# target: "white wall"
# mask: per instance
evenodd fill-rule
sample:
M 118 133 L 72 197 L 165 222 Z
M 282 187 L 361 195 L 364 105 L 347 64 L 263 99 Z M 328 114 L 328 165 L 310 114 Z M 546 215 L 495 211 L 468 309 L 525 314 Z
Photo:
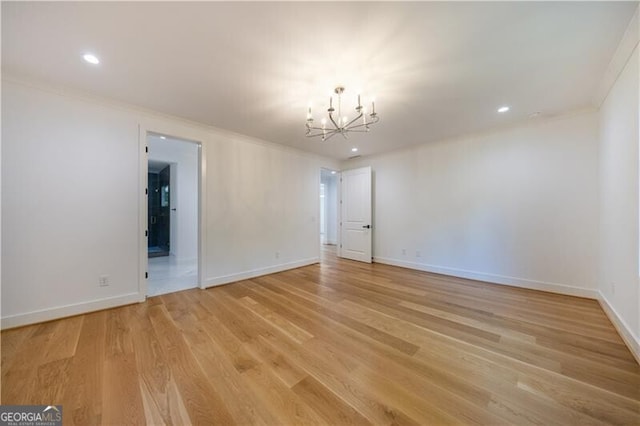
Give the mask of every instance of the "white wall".
M 171 172 L 175 174 L 175 182 L 172 186 L 171 205 L 171 217 L 170 251 L 178 258 L 187 260 L 196 259 L 198 250 L 198 147 L 196 143 L 171 139 L 163 140 L 155 136 L 149 136 L 149 159 L 171 163 Z
M 599 289 L 606 305 L 613 311 L 614 321 L 630 346 L 634 344 L 636 355 L 640 357 L 640 335 L 639 228 L 639 134 L 639 85 L 638 81 L 640 74 L 638 49 L 637 45 L 628 59 L 602 106 L 600 112 L 600 220 L 601 242 L 599 280 Z
M 546 120 L 535 120 L 519 126 L 495 132 L 422 145 L 410 149 L 373 157 L 351 160 L 342 165 L 342 170 L 372 165 L 374 179 L 374 255 L 375 261 L 458 276 L 579 295 L 595 297 L 597 268 L 597 159 L 598 121 L 596 112 L 584 112 L 576 115 Z
M 270 146 L 245 143 L 230 143 L 225 137 L 214 137 L 207 143 L 207 192 L 205 224 L 207 243 L 205 250 L 208 263 L 205 268 L 205 279 L 208 286 L 237 280 L 252 275 L 271 272 L 276 265 L 294 266 L 317 261 L 319 254 L 319 174 L 322 163 L 318 158 Z
M 135 118 L 116 110 L 2 82 L 2 202 L 3 206 L 2 229 L 2 312 L 3 318 L 85 302 L 115 298 L 116 303 L 136 300 L 138 261 L 138 172 L 137 122 Z M 110 287 L 98 287 L 98 276 L 109 275 Z
M 144 240 L 140 240 L 144 224 L 139 210 L 142 202 L 141 178 L 142 173 L 139 137 L 147 130 L 201 142 L 204 159 L 202 261 L 203 285 L 214 285 L 245 277 L 315 262 L 319 255 L 318 215 L 319 207 L 318 185 L 320 167 L 336 168 L 335 162 L 288 148 L 72 92 L 4 79 L 2 97 L 2 324 L 4 328 L 137 301 L 144 296 L 140 281 Z M 109 287 L 98 287 L 98 277 L 104 273 L 110 276 Z

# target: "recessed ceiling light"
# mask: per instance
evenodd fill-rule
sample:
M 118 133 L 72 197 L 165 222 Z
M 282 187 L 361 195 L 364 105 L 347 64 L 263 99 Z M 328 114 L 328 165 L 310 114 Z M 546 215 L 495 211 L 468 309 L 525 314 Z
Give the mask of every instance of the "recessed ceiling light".
M 165 140 L 167 138 L 164 136 L 160 136 L 160 140 L 161 139 Z
M 496 110 L 500 113 L 504 113 L 510 110 L 510 107 L 508 106 L 503 106 L 497 109 L 499 110 Z
M 357 152 L 358 150 L 359 149 L 355 147 L 350 150 L 353 152 Z
M 336 174 L 336 171 L 331 171 L 331 174 L 334 175 Z
M 87 53 L 83 55 L 83 59 L 87 62 L 91 64 L 96 65 L 100 63 L 99 59 L 93 54 L 89 53 Z

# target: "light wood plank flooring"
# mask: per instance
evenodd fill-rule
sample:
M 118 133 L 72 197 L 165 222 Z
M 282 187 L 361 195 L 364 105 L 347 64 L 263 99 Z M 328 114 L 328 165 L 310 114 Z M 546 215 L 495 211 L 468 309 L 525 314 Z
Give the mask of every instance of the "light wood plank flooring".
M 65 424 L 253 424 L 266 425 L 323 424 L 586 424 L 640 424 L 640 368 L 599 306 L 595 301 L 447 277 L 376 264 L 370 265 L 325 256 L 324 263 L 202 291 L 197 289 L 156 297 L 143 303 L 2 332 L 2 404 L 62 404 Z

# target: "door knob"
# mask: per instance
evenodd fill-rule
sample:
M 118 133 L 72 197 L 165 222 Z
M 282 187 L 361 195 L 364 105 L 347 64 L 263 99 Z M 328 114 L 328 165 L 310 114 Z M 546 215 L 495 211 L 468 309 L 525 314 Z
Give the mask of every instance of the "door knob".
M 371 228 L 371 225 L 363 225 L 362 228 L 369 229 Z

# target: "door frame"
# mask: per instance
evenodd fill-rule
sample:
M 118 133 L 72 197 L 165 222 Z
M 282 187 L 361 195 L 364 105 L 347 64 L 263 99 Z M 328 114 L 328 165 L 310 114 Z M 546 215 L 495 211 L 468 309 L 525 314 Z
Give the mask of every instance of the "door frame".
M 147 299 L 148 283 L 148 250 L 147 246 L 148 234 L 148 154 L 147 136 L 152 135 L 163 135 L 190 143 L 194 143 L 198 148 L 198 185 L 197 192 L 198 198 L 197 217 L 197 261 L 198 267 L 197 284 L 200 289 L 204 289 L 204 261 L 206 244 L 203 229 L 203 221 L 206 216 L 205 208 L 206 204 L 204 197 L 206 193 L 206 155 L 205 144 L 196 138 L 181 136 L 180 133 L 192 133 L 188 131 L 181 132 L 174 129 L 164 129 L 162 125 L 140 125 L 138 139 L 139 169 L 139 204 L 138 208 L 139 214 L 138 226 L 139 232 L 139 256 L 138 263 L 139 267 L 138 282 L 138 301 L 143 302 Z

